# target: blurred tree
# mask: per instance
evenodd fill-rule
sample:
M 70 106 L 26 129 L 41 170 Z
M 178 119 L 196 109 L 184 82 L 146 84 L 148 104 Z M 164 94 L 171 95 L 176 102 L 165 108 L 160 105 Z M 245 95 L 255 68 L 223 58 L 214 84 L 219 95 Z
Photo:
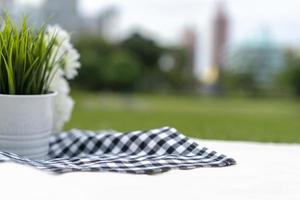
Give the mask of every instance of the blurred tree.
M 158 66 L 158 61 L 162 54 L 164 50 L 164 49 L 159 46 L 151 39 L 149 39 L 137 33 L 134 33 L 128 38 L 121 42 L 121 47 L 125 50 L 131 53 L 138 59 L 140 63 L 142 63 L 144 67 L 152 69 L 156 69 Z
M 165 71 L 165 76 L 172 89 L 183 91 L 189 91 L 197 89 L 198 83 L 196 79 L 193 74 L 187 73 L 185 72 L 187 72 L 186 68 L 188 68 L 191 66 L 187 66 L 187 62 L 186 49 L 182 47 L 172 47 L 167 49 L 170 56 L 174 59 L 174 65 L 171 70 Z
M 134 34 L 128 38 L 118 43 L 111 43 L 99 36 L 85 34 L 76 39 L 75 44 L 81 55 L 81 59 L 82 67 L 78 76 L 74 81 L 74 86 L 84 87 L 88 89 L 131 90 L 141 90 L 145 91 L 154 90 L 176 90 L 189 88 L 191 81 L 195 79 L 192 77 L 186 77 L 185 70 L 186 64 L 185 49 L 180 47 L 163 47 L 159 45 L 154 41 L 139 34 Z
M 300 97 L 300 55 L 297 53 L 293 51 L 288 51 L 286 52 L 285 67 L 284 69 L 278 78 L 278 81 L 281 86 L 286 90 L 291 90 L 293 94 L 299 97 Z
M 74 83 L 76 86 L 83 87 L 91 89 L 102 89 L 104 84 L 103 75 L 103 66 L 107 66 L 109 62 L 109 59 L 114 51 L 115 47 L 107 42 L 103 38 L 93 35 L 85 35 L 80 37 L 75 41 L 75 45 L 81 55 L 81 59 L 82 67 L 79 72 L 79 76 L 75 79 Z
M 261 93 L 262 87 L 261 89 L 256 79 L 256 75 L 253 71 L 249 70 L 247 71 L 239 72 L 227 71 L 223 71 L 223 76 L 221 80 L 224 89 L 227 94 L 240 94 L 248 96 L 256 96 L 261 95 Z
M 109 60 L 108 65 L 103 66 L 103 77 L 104 85 L 108 87 L 109 88 L 116 90 L 130 90 L 134 89 L 135 86 L 139 77 L 140 77 L 140 64 L 131 56 L 128 53 L 119 51 L 119 52 L 114 53 L 110 59 Z
M 76 45 L 81 55 L 82 68 L 77 79 L 74 81 L 77 86 L 85 87 L 91 89 L 102 89 L 123 90 L 134 89 L 134 85 L 136 84 L 137 80 L 140 75 L 140 65 L 138 62 L 138 60 L 125 51 L 121 51 L 118 45 L 116 45 L 109 43 L 101 37 L 93 35 L 85 35 L 76 39 Z
M 165 49 L 159 46 L 156 42 L 151 39 L 145 37 L 138 33 L 134 33 L 129 37 L 123 41 L 122 41 L 120 45 L 123 51 L 130 53 L 140 63 L 141 71 L 141 76 L 139 80 L 138 89 L 141 90 L 153 90 L 162 89 L 165 85 L 166 80 L 165 80 L 162 72 L 159 67 L 158 63 L 160 58 L 164 53 Z
M 175 90 L 190 89 L 196 83 L 195 79 L 191 73 L 188 77 L 185 72 L 187 65 L 186 49 L 182 47 L 163 47 L 159 45 L 151 39 L 145 37 L 137 33 L 135 33 L 121 43 L 122 49 L 130 53 L 135 56 L 141 65 L 142 77 L 139 81 L 139 89 L 146 90 L 152 89 L 159 90 Z

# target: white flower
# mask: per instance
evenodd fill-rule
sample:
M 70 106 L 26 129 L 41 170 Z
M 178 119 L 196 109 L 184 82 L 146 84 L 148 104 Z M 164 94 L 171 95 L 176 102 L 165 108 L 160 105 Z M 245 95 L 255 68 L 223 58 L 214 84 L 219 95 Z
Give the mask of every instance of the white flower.
M 68 83 L 66 79 L 61 76 L 61 70 L 57 70 L 59 71 L 55 74 L 53 79 L 50 85 L 50 90 L 53 91 L 58 92 L 56 93 L 61 94 L 68 95 L 70 91 L 70 88 Z
M 69 44 L 70 44 L 70 39 L 71 39 L 69 34 L 63 29 L 58 25 L 53 25 L 55 26 L 48 26 L 46 30 L 46 41 L 50 42 L 50 40 L 54 38 L 56 39 L 56 43 L 60 45 L 61 46 L 65 46 Z
M 72 47 L 66 51 L 66 53 L 64 59 L 64 70 L 66 78 L 69 79 L 69 80 L 74 78 L 78 73 L 79 72 L 77 72 L 80 67 L 81 66 L 79 61 L 78 61 L 80 57 L 79 52 L 78 54 L 77 50 Z
M 63 66 L 60 67 L 64 70 L 64 76 L 69 80 L 74 78 L 78 73 L 77 71 L 80 67 L 81 66 L 79 60 L 80 56 L 76 49 L 73 46 L 70 40 L 70 35 L 58 25 L 54 25 L 56 26 L 49 26 L 47 29 L 47 33 L 46 42 L 48 43 L 55 37 L 56 40 L 56 44 L 53 49 L 53 52 L 51 60 L 55 63 L 59 63 Z
M 69 121 L 70 119 L 74 103 L 70 96 L 69 97 L 70 88 L 68 83 L 66 79 L 62 76 L 60 71 L 58 71 L 54 76 L 53 80 L 50 85 L 50 89 L 51 91 L 55 91 L 57 92 L 57 96 L 55 97 L 54 118 L 54 130 L 58 132 L 62 130 L 65 123 Z
M 50 60 L 54 65 L 55 70 L 55 74 L 52 74 L 53 78 L 49 89 L 58 93 L 55 100 L 55 111 L 54 130 L 58 132 L 62 130 L 64 126 L 64 124 L 70 120 L 71 115 L 74 103 L 71 97 L 69 96 L 70 88 L 67 80 L 73 79 L 78 73 L 77 71 L 80 67 L 80 63 L 79 60 L 80 56 L 76 49 L 72 46 L 70 39 L 70 35 L 64 30 L 57 25 L 47 27 L 45 38 L 46 45 L 55 37 L 55 43 L 52 50 L 52 54 Z
M 64 94 L 59 94 L 58 92 L 58 94 L 56 97 L 55 102 L 54 127 L 54 131 L 57 132 L 61 131 L 63 128 L 65 123 L 69 121 L 70 120 L 74 104 L 74 103 L 73 99 L 69 96 Z

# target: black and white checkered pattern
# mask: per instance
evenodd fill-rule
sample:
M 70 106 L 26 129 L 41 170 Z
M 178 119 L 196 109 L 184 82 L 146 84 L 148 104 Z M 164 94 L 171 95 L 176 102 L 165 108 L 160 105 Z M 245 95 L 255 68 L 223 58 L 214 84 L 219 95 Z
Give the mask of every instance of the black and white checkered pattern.
M 125 133 L 121 133 L 110 131 L 95 132 L 91 131 L 73 130 L 52 136 L 50 143 L 49 159 L 44 161 L 31 160 L 11 153 L 4 152 L 0 152 L 0 162 L 10 161 L 35 167 L 35 168 L 56 173 L 60 173 L 80 171 L 95 171 L 104 172 L 104 171 L 140 174 L 151 174 L 164 172 L 173 169 L 191 169 L 199 167 L 221 167 L 233 165 L 237 162 L 233 159 L 225 156 L 214 151 L 209 151 L 206 147 L 201 147 L 190 139 L 179 133 L 175 128 L 165 127 L 146 131 L 136 131 Z

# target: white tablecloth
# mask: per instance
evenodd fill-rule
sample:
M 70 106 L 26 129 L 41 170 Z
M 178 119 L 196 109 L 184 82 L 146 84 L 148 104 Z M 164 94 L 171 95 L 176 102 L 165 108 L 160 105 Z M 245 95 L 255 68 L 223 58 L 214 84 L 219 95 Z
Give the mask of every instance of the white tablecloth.
M 150 176 L 148 175 L 135 175 L 111 173 L 72 173 L 61 175 L 52 175 L 27 167 L 10 163 L 4 163 L 0 164 L 0 199 L 3 200 L 48 200 L 57 200 L 62 199 L 67 200 L 75 200 L 79 199 L 90 200 L 111 199 L 148 200 L 157 200 L 161 199 L 170 200 L 198 200 L 202 199 L 243 200 L 253 200 L 257 199 L 266 200 L 300 200 L 300 145 L 271 144 L 202 140 L 198 140 L 199 144 L 223 153 L 236 159 L 238 163 L 236 166 L 221 168 L 201 168 L 193 170 L 174 170 L 163 174 Z

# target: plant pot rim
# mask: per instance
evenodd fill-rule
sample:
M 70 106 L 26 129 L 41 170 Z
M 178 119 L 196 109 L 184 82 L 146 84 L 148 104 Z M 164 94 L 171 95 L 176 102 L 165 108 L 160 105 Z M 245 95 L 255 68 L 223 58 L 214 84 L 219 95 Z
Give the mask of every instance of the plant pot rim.
M 57 95 L 57 92 L 50 92 L 46 94 L 39 94 L 27 95 L 23 95 L 13 94 L 15 95 L 7 94 L 0 94 L 0 98 L 4 97 L 7 98 L 42 98 L 53 97 Z

